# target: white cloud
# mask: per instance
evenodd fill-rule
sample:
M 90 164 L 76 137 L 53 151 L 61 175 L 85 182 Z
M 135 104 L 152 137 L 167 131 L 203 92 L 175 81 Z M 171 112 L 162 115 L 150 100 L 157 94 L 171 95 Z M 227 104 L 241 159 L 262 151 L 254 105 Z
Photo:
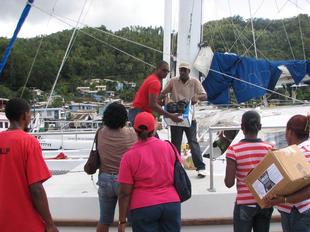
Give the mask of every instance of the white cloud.
M 55 15 L 72 19 L 77 21 L 85 1 L 87 2 L 82 19 L 83 23 L 89 26 L 97 26 L 104 25 L 109 29 L 114 31 L 126 26 L 134 25 L 149 26 L 162 26 L 164 22 L 164 1 L 166 0 L 34 0 L 34 5 L 20 32 L 19 37 L 30 37 L 42 34 L 49 34 L 61 30 L 67 29 L 72 27 L 61 22 L 38 9 L 39 8 L 47 12 L 51 13 L 54 6 Z M 309 0 L 276 0 L 272 1 L 256 0 L 251 0 L 252 12 L 253 17 L 274 18 L 284 18 L 291 17 L 300 13 L 310 13 L 310 7 Z M 250 18 L 248 0 L 204 0 L 203 17 L 204 22 L 234 15 L 240 15 L 245 18 Z M 25 5 L 26 0 L 1 0 L 0 15 L 0 36 L 11 37 L 15 28 L 16 24 Z M 178 18 L 174 15 L 173 22 L 173 26 L 176 27 Z M 279 7 L 283 6 L 280 11 L 277 8 L 276 1 Z M 178 0 L 173 0 L 175 6 Z M 298 2 L 298 7 L 293 4 Z M 72 26 L 76 24 L 71 22 Z

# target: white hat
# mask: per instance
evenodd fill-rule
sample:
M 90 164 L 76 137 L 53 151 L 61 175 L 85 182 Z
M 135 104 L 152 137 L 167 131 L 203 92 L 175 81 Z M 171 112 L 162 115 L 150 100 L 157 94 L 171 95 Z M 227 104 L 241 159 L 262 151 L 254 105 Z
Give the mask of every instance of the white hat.
M 179 68 L 183 68 L 190 69 L 190 65 L 187 63 L 183 63 L 185 62 L 181 63 L 180 62 Z

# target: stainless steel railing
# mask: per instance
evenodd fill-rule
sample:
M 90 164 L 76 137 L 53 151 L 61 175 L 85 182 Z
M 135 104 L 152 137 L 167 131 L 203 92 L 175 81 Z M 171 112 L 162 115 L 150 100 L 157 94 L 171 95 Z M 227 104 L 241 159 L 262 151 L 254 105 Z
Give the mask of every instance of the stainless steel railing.
M 212 192 L 216 192 L 216 189 L 214 183 L 214 160 L 215 162 L 214 154 L 214 150 L 212 145 L 214 141 L 213 136 L 214 138 L 214 134 L 220 131 L 227 130 L 238 130 L 242 129 L 239 127 L 235 127 L 229 126 L 231 127 L 220 126 L 222 127 L 210 127 L 207 129 L 209 133 L 208 132 L 209 136 L 210 162 L 210 167 L 209 165 L 210 173 L 210 185 L 208 189 L 208 191 Z M 285 130 L 286 127 L 284 126 L 270 126 L 266 127 L 262 127 L 262 130 L 260 131 L 263 131 L 271 129 L 281 129 Z

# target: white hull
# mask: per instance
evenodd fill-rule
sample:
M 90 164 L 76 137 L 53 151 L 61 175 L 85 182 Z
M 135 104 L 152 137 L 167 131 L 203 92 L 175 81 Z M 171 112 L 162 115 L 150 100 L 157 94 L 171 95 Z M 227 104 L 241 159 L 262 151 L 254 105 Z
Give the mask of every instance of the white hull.
M 56 174 L 44 184 L 47 192 L 52 214 L 56 221 L 74 225 L 85 223 L 95 226 L 99 216 L 99 208 L 96 183 L 97 175 L 94 175 L 94 180 L 83 172 L 83 166 L 86 161 L 87 156 L 81 155 L 82 151 L 78 149 L 69 151 L 73 154 L 75 152 L 76 156 L 72 155 L 66 160 L 46 160 L 49 167 Z M 232 231 L 232 226 L 231 224 L 236 191 L 235 187 L 228 189 L 224 184 L 224 179 L 226 163 L 225 154 L 218 157 L 215 161 L 210 163 L 210 159 L 204 158 L 206 165 L 208 174 L 206 178 L 200 179 L 196 177 L 196 171 L 188 170 L 188 173 L 192 182 L 193 194 L 191 199 L 182 204 L 182 222 L 201 224 L 205 226 L 201 227 L 184 227 L 184 231 L 209 231 L 213 231 Z M 212 126 L 226 125 L 227 127 L 239 125 L 241 116 L 247 109 L 228 110 L 218 109 L 212 109 L 208 107 L 201 107 L 201 111 L 197 111 L 197 118 L 200 129 L 204 128 L 210 131 L 204 135 L 204 142 L 200 143 L 206 143 L 211 147 L 218 130 L 213 131 Z M 261 109 L 257 109 L 262 116 L 262 122 L 263 126 L 282 126 L 279 130 L 284 131 L 287 120 L 297 112 L 305 114 L 310 111 L 310 106 L 297 106 L 296 108 L 288 107 Z M 272 225 L 272 231 L 281 231 L 279 223 Z M 162 138 L 168 138 L 167 130 L 164 130 L 159 132 Z M 272 141 L 274 138 L 264 130 L 260 135 L 270 137 Z M 239 141 L 242 137 L 242 133 L 238 133 L 240 137 L 236 137 L 234 141 Z M 274 210 L 274 217 L 279 218 L 278 212 Z M 118 215 L 118 211 L 116 210 L 115 220 L 117 221 Z M 210 132 L 213 137 L 212 141 L 209 140 Z M 88 154 L 90 148 L 83 150 Z M 223 223 L 230 224 L 223 226 Z

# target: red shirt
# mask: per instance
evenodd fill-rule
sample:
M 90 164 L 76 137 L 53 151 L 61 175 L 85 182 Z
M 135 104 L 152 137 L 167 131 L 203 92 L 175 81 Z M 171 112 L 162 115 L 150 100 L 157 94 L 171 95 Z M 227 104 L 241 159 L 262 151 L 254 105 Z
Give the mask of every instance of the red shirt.
M 20 231 L 27 232 L 41 232 L 45 231 L 45 224 L 33 206 L 29 189 L 29 185 L 47 180 L 51 175 L 43 159 L 41 148 L 36 138 L 21 130 L 13 130 L 9 131 L 0 132 L 0 232 L 16 232 Z
M 136 108 L 142 109 L 144 111 L 152 113 L 153 111 L 149 105 L 149 95 L 152 94 L 159 96 L 160 94 L 161 87 L 161 83 L 159 77 L 154 74 L 151 74 L 145 79 L 135 96 L 134 100 L 133 101 L 133 107 Z

